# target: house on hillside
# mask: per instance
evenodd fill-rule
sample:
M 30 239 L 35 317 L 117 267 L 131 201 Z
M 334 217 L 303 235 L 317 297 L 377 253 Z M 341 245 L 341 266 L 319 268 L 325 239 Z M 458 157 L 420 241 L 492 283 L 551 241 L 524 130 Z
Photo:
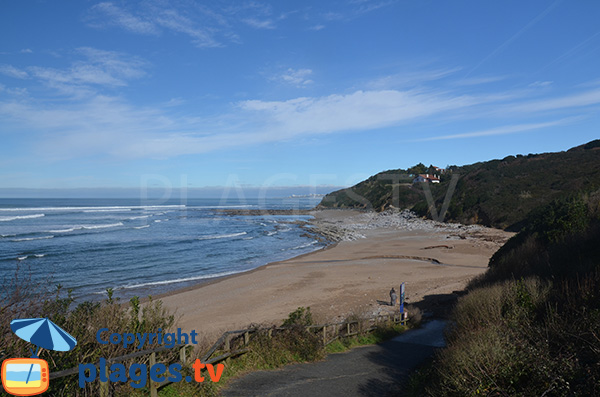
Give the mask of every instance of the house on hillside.
M 429 183 L 440 183 L 440 179 L 435 175 L 431 174 L 420 174 L 413 180 L 413 184 L 416 183 L 426 182 Z

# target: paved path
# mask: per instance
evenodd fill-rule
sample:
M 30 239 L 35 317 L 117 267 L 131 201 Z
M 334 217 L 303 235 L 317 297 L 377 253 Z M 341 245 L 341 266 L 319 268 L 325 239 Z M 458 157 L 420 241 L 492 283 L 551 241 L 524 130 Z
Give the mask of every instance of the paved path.
M 446 322 L 438 320 L 434 320 L 425 324 L 422 328 L 409 331 L 385 343 L 357 348 L 345 353 L 329 355 L 323 362 L 291 365 L 279 370 L 254 372 L 234 382 L 223 392 L 224 396 L 370 396 L 402 395 L 398 383 L 406 377 L 412 369 L 432 355 L 436 347 L 444 347 L 443 331 Z

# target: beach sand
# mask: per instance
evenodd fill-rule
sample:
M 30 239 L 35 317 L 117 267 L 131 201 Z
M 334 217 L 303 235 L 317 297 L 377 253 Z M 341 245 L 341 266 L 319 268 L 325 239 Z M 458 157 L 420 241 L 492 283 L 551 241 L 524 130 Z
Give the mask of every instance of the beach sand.
M 353 241 L 342 241 L 325 249 L 280 262 L 272 263 L 254 270 L 167 295 L 161 298 L 165 307 L 175 311 L 179 319 L 177 324 L 185 331 L 195 330 L 210 339 L 225 331 L 245 328 L 251 324 L 278 325 L 296 308 L 309 306 L 315 318 L 320 321 L 340 320 L 351 314 L 368 314 L 388 311 L 389 291 L 394 286 L 397 291 L 401 282 L 405 282 L 407 303 L 416 303 L 432 297 L 444 297 L 464 288 L 469 280 L 485 271 L 490 257 L 512 234 L 499 230 L 473 226 L 448 225 L 415 219 L 398 226 L 393 214 L 386 217 L 350 211 L 327 210 L 314 212 L 316 226 L 336 227 L 353 231 Z

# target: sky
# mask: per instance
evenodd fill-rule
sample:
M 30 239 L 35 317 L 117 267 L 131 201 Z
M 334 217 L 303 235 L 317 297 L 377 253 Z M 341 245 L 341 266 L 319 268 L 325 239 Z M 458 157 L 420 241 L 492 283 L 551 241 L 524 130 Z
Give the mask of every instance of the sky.
M 0 1 L 0 191 L 36 189 L 106 189 L 170 188 L 214 191 L 224 187 L 298 187 L 298 191 L 322 193 L 353 184 L 383 170 L 405 168 L 420 162 L 437 166 L 460 165 L 513 155 L 566 150 L 600 137 L 600 2 L 594 0 L 570 1 L 397 1 L 391 0 L 271 1 L 199 1 L 177 0 L 114 1 Z

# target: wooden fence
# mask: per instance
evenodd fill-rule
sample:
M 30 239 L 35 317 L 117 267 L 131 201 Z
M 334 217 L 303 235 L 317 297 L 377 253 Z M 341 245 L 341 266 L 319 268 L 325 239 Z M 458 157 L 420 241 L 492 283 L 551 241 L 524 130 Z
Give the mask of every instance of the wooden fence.
M 214 364 L 240 356 L 250 351 L 249 344 L 252 339 L 260 334 L 270 337 L 291 327 L 271 327 L 269 328 L 251 328 L 225 332 L 200 359 L 203 364 Z M 324 347 L 338 339 L 349 337 L 375 330 L 379 324 L 391 322 L 397 324 L 406 325 L 408 318 L 398 313 L 394 315 L 380 315 L 372 318 L 352 321 L 306 326 L 307 330 L 320 335 Z M 108 375 L 108 367 L 112 364 L 135 358 L 149 356 L 149 366 L 156 364 L 156 357 L 157 353 L 179 349 L 179 361 L 183 367 L 190 364 L 189 353 L 193 351 L 195 345 L 177 345 L 171 348 L 161 347 L 139 351 L 106 360 L 105 368 L 100 368 L 100 363 L 96 363 L 97 371 L 104 370 Z M 158 390 L 171 382 L 167 380 L 157 383 L 148 378 L 147 383 L 151 397 L 158 397 Z M 79 373 L 79 366 L 65 370 L 51 373 L 49 379 L 56 379 L 74 375 Z M 105 397 L 111 396 L 111 390 L 109 382 L 100 382 L 100 396 Z

